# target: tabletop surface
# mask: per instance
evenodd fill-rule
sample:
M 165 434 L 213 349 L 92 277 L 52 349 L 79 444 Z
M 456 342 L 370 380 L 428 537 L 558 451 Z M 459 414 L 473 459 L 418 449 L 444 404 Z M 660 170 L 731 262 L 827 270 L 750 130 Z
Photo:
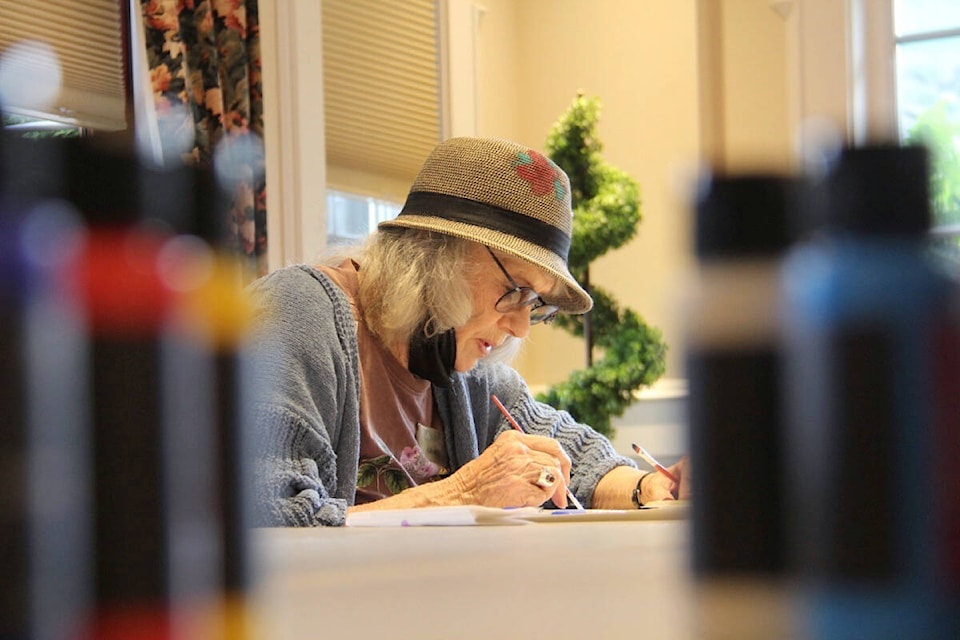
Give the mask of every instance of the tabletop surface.
M 480 638 L 618 638 L 622 637 L 693 638 L 693 603 L 688 562 L 689 524 L 688 520 L 640 522 L 539 523 L 515 526 L 260 529 L 254 537 L 259 576 L 256 602 L 264 636 L 274 640 L 311 637 Z

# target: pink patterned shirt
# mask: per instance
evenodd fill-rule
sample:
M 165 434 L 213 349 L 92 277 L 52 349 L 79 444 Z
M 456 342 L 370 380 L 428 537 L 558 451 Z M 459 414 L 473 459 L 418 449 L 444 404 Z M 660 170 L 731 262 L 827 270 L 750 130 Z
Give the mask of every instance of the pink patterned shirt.
M 370 502 L 399 493 L 407 488 L 441 478 L 449 473 L 441 422 L 435 411 L 431 383 L 409 372 L 363 322 L 357 297 L 358 288 L 357 263 L 348 260 L 335 267 L 320 267 L 346 294 L 351 302 L 358 329 L 358 345 L 360 365 L 360 452 L 357 476 L 356 505 Z

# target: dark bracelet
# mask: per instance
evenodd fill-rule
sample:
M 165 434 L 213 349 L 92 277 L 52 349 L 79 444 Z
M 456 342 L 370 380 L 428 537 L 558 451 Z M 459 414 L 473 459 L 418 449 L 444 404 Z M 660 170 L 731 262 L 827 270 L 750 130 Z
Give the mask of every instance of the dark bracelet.
M 641 476 L 631 496 L 634 506 L 638 509 L 644 507 L 643 503 L 640 498 L 641 494 L 641 490 L 643 479 L 655 472 L 651 471 Z

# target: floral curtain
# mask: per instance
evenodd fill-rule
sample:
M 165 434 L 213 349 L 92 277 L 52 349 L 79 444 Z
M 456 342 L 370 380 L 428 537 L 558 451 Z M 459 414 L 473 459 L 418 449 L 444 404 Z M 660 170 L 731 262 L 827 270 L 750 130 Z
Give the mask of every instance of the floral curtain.
M 236 252 L 243 257 L 245 275 L 248 279 L 266 273 L 266 192 L 263 147 L 263 110 L 258 9 L 257 0 L 141 0 L 147 54 L 163 152 L 166 157 L 178 154 L 190 163 L 213 170 L 221 185 L 228 189 L 232 202 L 224 228 L 223 246 Z

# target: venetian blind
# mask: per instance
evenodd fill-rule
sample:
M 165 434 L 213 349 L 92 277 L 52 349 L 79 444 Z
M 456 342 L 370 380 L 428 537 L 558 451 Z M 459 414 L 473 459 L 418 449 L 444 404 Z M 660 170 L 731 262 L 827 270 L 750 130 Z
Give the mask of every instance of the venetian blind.
M 12 68 L 47 77 L 56 69 L 41 48 L 24 46 L 24 42 L 35 41 L 46 43 L 55 54 L 60 67 L 61 85 L 59 93 L 50 104 L 34 105 L 29 87 L 21 90 L 6 88 L 3 95 L 6 110 L 102 130 L 118 130 L 126 128 L 121 18 L 119 0 L 0 0 L 0 58 L 7 72 Z
M 325 137 L 328 166 L 382 176 L 410 184 L 422 162 L 440 139 L 441 125 L 437 2 L 433 0 L 324 0 L 322 13 Z

